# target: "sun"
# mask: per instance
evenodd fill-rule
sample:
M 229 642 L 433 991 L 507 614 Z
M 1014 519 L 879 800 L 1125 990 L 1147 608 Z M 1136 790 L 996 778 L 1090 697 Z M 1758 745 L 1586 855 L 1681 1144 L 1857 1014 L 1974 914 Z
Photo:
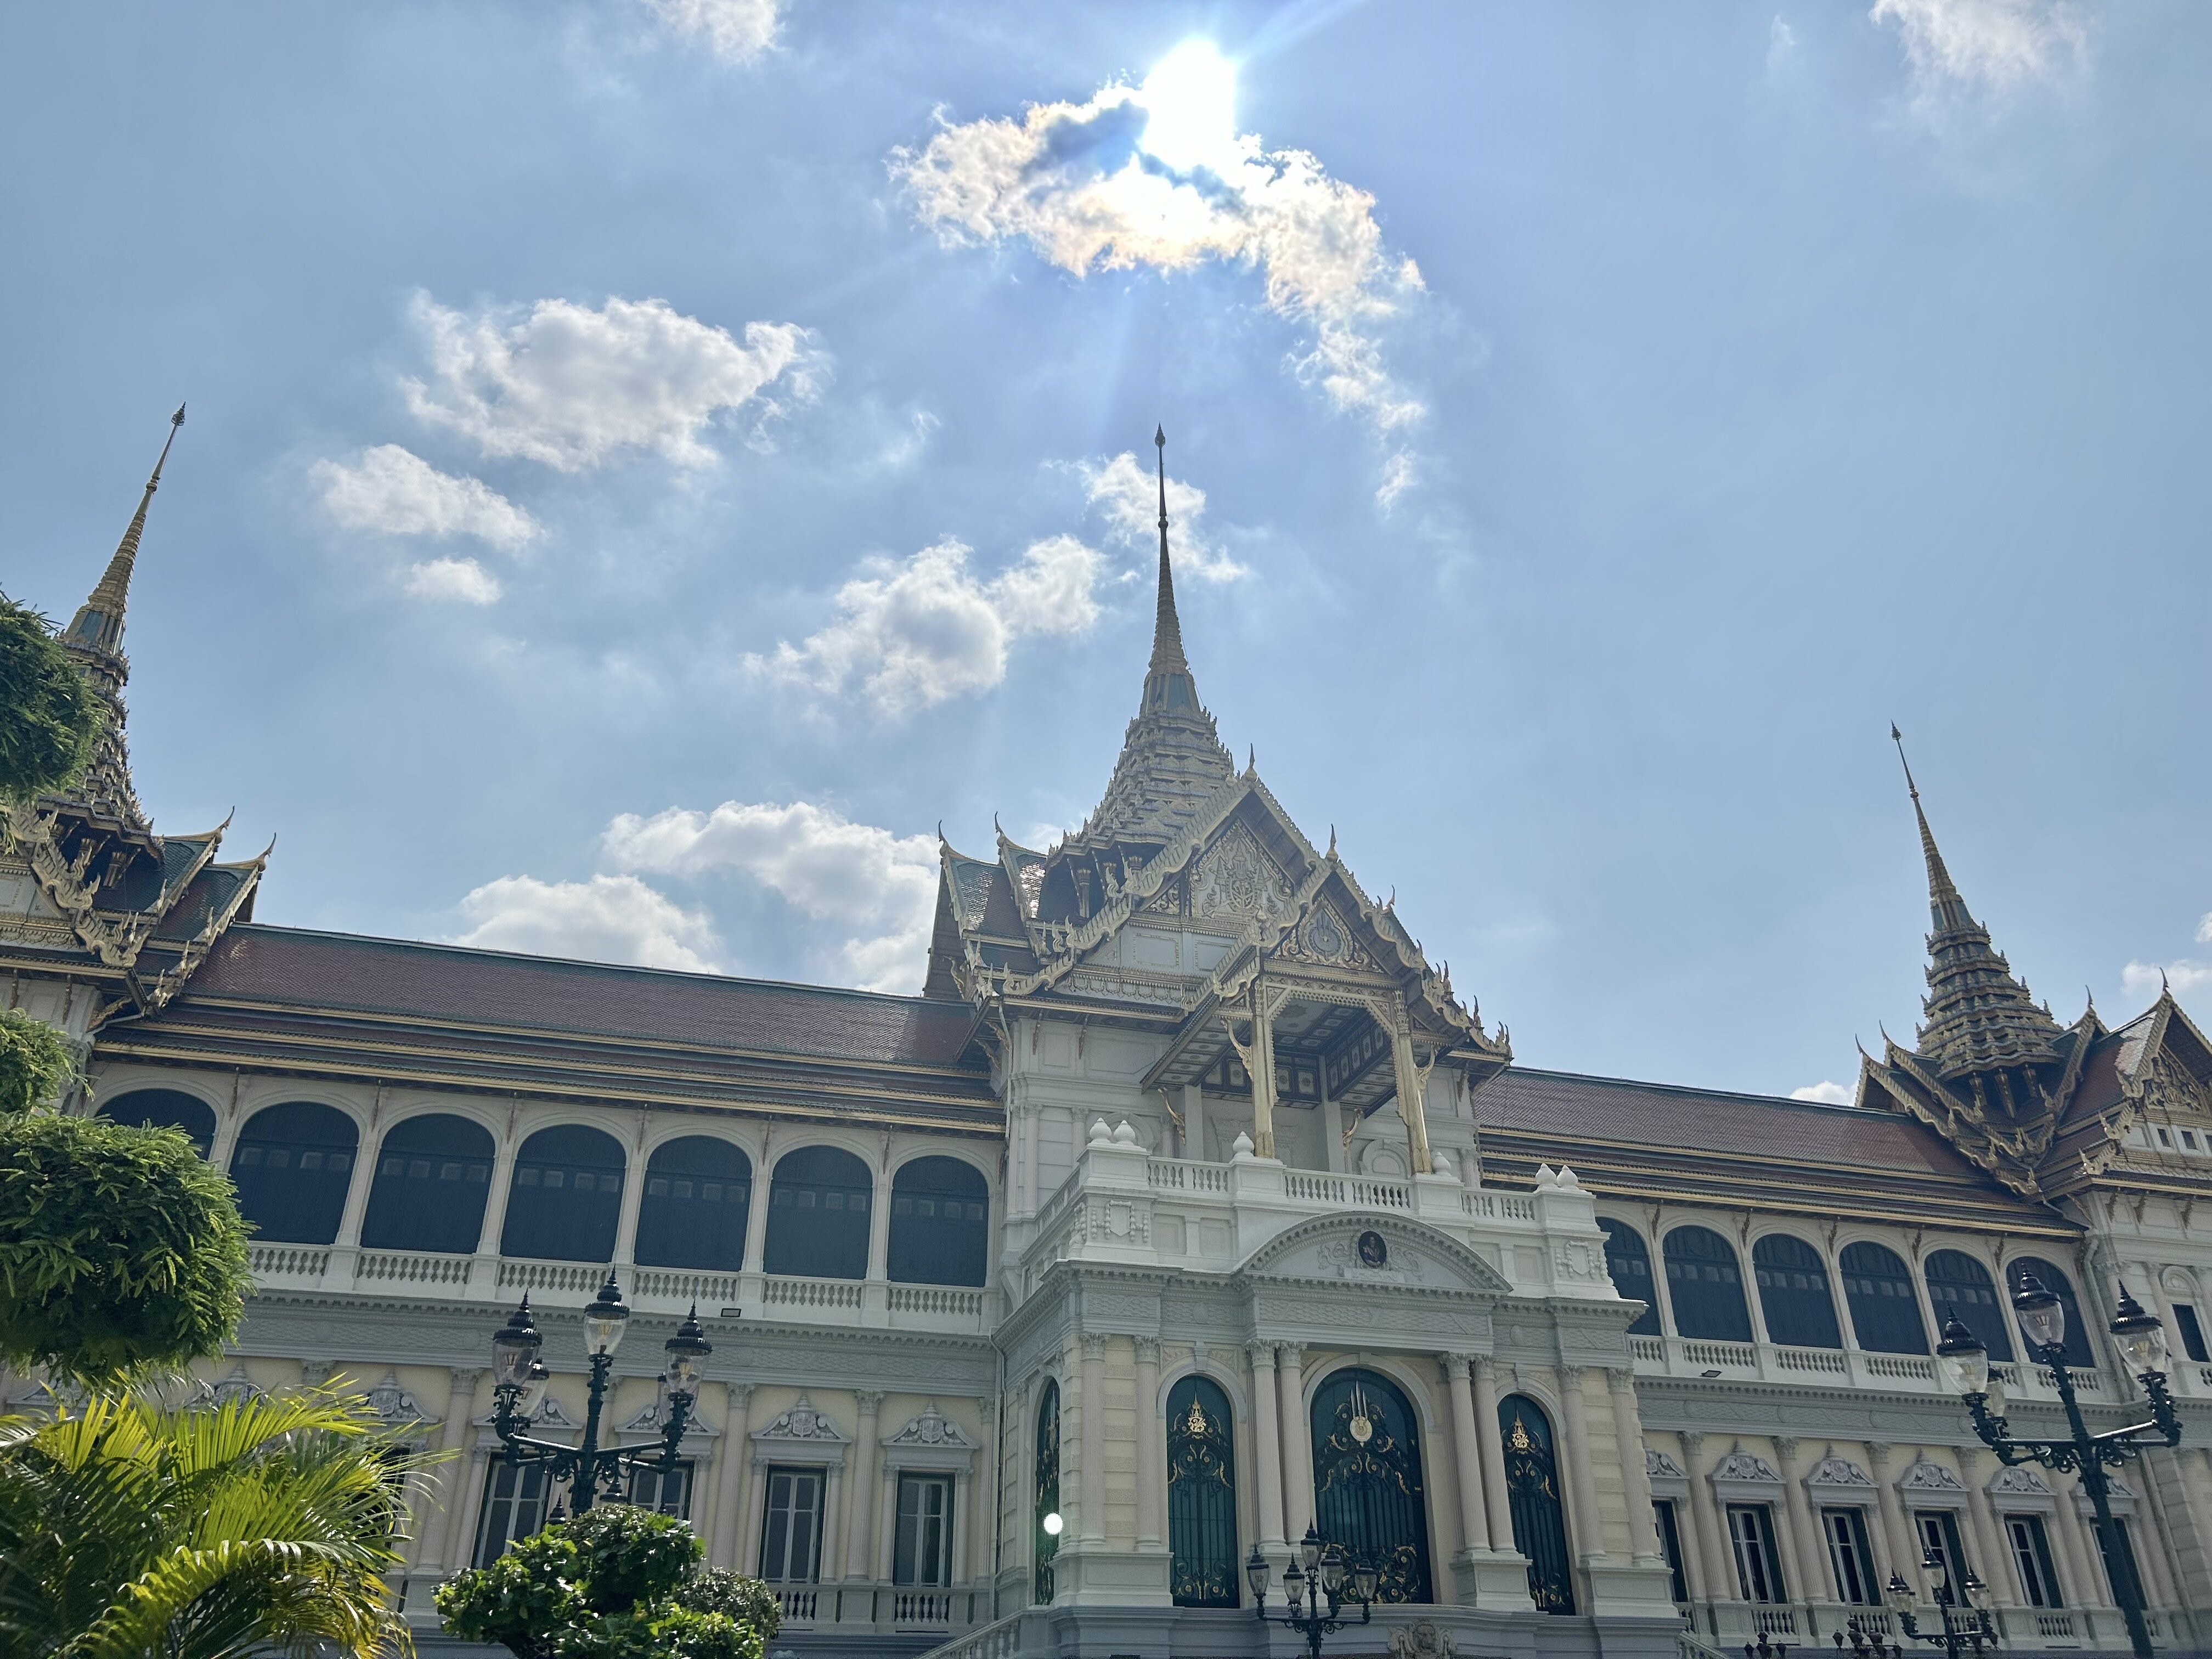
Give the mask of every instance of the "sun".
M 1194 37 L 1178 45 L 1152 70 L 1139 91 L 1139 99 L 1149 115 L 1140 143 L 1143 150 L 1171 167 L 1183 169 L 1215 161 L 1233 148 L 1237 68 L 1211 40 Z

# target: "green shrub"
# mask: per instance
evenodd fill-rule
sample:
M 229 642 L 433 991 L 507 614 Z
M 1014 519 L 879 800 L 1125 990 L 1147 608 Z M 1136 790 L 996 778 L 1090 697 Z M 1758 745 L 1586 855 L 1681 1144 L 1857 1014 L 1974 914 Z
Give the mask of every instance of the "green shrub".
M 25 1111 L 53 1100 L 64 1085 L 74 1079 L 76 1066 L 70 1045 L 59 1030 L 20 1009 L 0 1010 L 0 1114 Z
M 0 595 L 0 799 L 24 799 L 60 788 L 76 777 L 88 761 L 103 716 L 99 702 L 42 615 Z

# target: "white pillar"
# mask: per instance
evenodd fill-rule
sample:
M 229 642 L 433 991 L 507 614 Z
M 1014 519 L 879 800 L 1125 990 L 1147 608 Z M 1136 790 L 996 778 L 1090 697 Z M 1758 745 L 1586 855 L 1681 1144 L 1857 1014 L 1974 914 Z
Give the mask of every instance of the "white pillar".
M 1588 1429 L 1586 1402 L 1583 1393 L 1583 1367 L 1569 1365 L 1559 1367 L 1568 1459 L 1577 1512 L 1569 1517 L 1582 1559 L 1603 1559 L 1607 1554 L 1601 1515 L 1596 1498 Z
M 1206 1161 L 1209 1158 L 1206 1129 L 1205 1101 L 1202 1087 L 1188 1084 L 1181 1090 L 1181 1106 L 1185 1144 L 1183 1157 L 1198 1161 Z
M 750 1404 L 756 1385 L 734 1382 L 726 1385 L 724 1431 L 720 1453 L 721 1462 L 712 1558 L 715 1565 L 731 1569 L 738 1569 L 740 1548 L 746 1518 L 742 1503 L 750 1451 Z
M 626 1270 L 633 1267 L 635 1260 L 635 1240 L 646 1186 L 644 1171 L 645 1158 L 641 1149 L 635 1146 L 626 1150 L 624 1175 L 618 1210 L 617 1226 L 613 1245 L 613 1262 L 619 1268 Z
M 1279 1554 L 1283 1545 L 1279 1436 L 1278 1432 L 1274 1344 L 1255 1340 L 1247 1346 L 1251 1367 L 1254 1436 L 1254 1463 L 1258 1500 L 1259 1542 L 1263 1549 Z
M 1876 1486 L 1881 1518 L 1888 1540 L 1893 1571 L 1916 1584 L 1917 1593 L 1925 1594 L 1927 1587 L 1920 1584 L 1919 1565 L 1923 1553 L 1917 1546 L 1915 1536 L 1890 1475 L 1891 1445 L 1881 1443 L 1864 1443 Z
M 1302 1372 L 1303 1344 L 1280 1343 L 1277 1345 L 1278 1422 L 1281 1443 L 1284 1490 L 1284 1536 L 1293 1545 L 1302 1540 L 1308 1527 L 1316 1524 L 1314 1486 L 1311 1466 L 1310 1432 L 1304 1408 Z
M 1253 1030 L 1246 1063 L 1251 1078 L 1254 1115 L 1253 1137 L 1255 1155 L 1265 1159 L 1277 1157 L 1273 1123 L 1276 1087 L 1272 1040 L 1272 1014 L 1265 981 L 1255 981 L 1250 994 Z
M 1463 1544 L 1467 1551 L 1486 1553 L 1491 1548 L 1490 1531 L 1482 1486 L 1481 1454 L 1470 1382 L 1470 1360 L 1466 1355 L 1447 1354 L 1443 1361 L 1449 1388 L 1454 1435 L 1455 1465 L 1462 1521 Z
M 2014 1588 L 2014 1579 L 2001 1525 L 1990 1498 L 1976 1469 L 1982 1455 L 1979 1448 L 1962 1447 L 1958 1451 L 1961 1475 L 1969 1491 L 1969 1508 L 1984 1568 L 1982 1575 L 1997 1607 L 2007 1607 L 2019 1605 Z
M 1789 1569 L 1795 1576 L 1790 1582 L 1791 1597 L 1799 1601 L 1832 1601 L 1835 1598 L 1828 1588 L 1829 1575 L 1825 1570 L 1825 1554 L 1798 1473 L 1800 1442 L 1792 1437 L 1777 1437 L 1778 1468 L 1784 1481 L 1784 1533 L 1792 1544 L 1788 1553 L 1796 1559 Z
M 891 1209 L 892 1172 L 888 1152 L 875 1176 L 874 1212 L 872 1217 L 866 1277 L 878 1280 L 888 1279 L 888 1236 Z
M 479 1273 L 471 1265 L 471 1288 L 489 1292 L 496 1289 L 498 1261 L 501 1250 L 504 1218 L 508 1208 L 520 1135 L 518 1131 L 504 1137 L 495 1149 L 483 1218 L 477 1249 L 477 1259 L 489 1269 Z
M 1632 1554 L 1639 1563 L 1664 1559 L 1657 1529 L 1632 1370 L 1623 1366 L 1606 1370 L 1613 1413 L 1616 1437 L 1629 1510 L 1629 1529 Z
M 459 1455 L 471 1428 L 475 1399 L 483 1373 L 478 1369 L 454 1368 L 451 1373 L 451 1388 L 438 1448 L 447 1458 L 430 1477 L 443 1501 L 435 1527 L 427 1515 L 422 1517 L 417 1528 L 428 1547 L 419 1564 L 424 1571 L 434 1572 L 462 1565 L 453 1557 L 459 1514 L 465 1507 L 466 1490 L 462 1484 L 464 1463 Z
M 1711 1483 L 1701 1470 L 1703 1433 L 1684 1433 L 1680 1437 L 1684 1449 L 1686 1471 L 1689 1476 L 1690 1504 L 1699 1552 L 1705 1563 L 1705 1576 L 1711 1598 L 1717 1601 L 1737 1601 L 1741 1599 L 1732 1558 L 1732 1546 Z
M 1511 1529 L 1509 1488 L 1504 1464 L 1497 1381 L 1498 1360 L 1479 1356 L 1473 1364 L 1477 1442 L 1480 1447 L 1487 1512 L 1493 1518 L 1491 1534 L 1494 1550 L 1518 1550 Z
M 1137 1492 L 1136 1535 L 1139 1548 L 1158 1548 L 1166 1538 L 1166 1511 L 1164 1488 L 1164 1428 L 1159 1396 L 1160 1344 L 1156 1338 L 1138 1338 L 1135 1341 L 1136 1404 L 1135 1413 Z
M 1081 1383 L 1079 1425 L 1081 1539 L 1087 1543 L 1104 1541 L 1104 1359 L 1107 1338 L 1103 1334 L 1085 1334 L 1081 1336 Z
M 772 1136 L 772 1127 L 769 1139 L 764 1139 L 759 1158 L 754 1164 L 747 1219 L 746 1237 L 741 1263 L 741 1272 L 764 1273 L 764 1242 L 769 1215 L 771 1193 L 769 1170 L 769 1148 Z
M 861 1580 L 870 1576 L 874 1552 L 871 1547 L 877 1489 L 874 1468 L 878 1450 L 878 1413 L 885 1395 L 880 1391 L 857 1390 L 858 1425 L 853 1447 L 853 1467 L 849 1487 L 845 1577 Z

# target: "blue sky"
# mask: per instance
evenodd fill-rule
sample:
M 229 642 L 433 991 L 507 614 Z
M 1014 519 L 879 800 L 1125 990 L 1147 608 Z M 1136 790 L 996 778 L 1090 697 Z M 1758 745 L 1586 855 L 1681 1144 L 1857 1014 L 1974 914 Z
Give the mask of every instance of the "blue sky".
M 836 5 L 802 0 L 604 0 L 592 4 L 11 9 L 0 21 L 0 322 L 9 372 L 0 466 L 7 592 L 64 617 L 97 577 L 177 400 L 191 407 L 149 532 L 129 629 L 136 775 L 160 827 L 193 830 L 237 808 L 234 848 L 277 835 L 263 920 L 902 988 L 917 984 L 938 823 L 967 851 L 1078 823 L 1100 793 L 1139 687 L 1152 613 L 1142 482 L 1155 422 L 1169 430 L 1186 642 L 1223 734 L 1317 839 L 1328 833 L 1533 1064 L 1778 1092 L 1852 1079 L 1854 1038 L 1911 1030 L 1920 992 L 1925 890 L 1887 726 L 1901 724 L 1954 873 L 2020 971 L 2061 1017 L 2144 1006 L 2164 966 L 2187 1004 L 2212 1015 L 2205 531 L 2212 14 L 2182 3 L 1984 0 L 1659 7 L 1464 4 Z

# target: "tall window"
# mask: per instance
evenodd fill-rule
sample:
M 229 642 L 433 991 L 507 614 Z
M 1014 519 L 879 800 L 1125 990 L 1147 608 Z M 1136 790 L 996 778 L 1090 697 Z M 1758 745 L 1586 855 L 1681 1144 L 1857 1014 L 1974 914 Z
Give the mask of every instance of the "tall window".
M 1764 1504 L 1729 1505 L 1727 1519 L 1741 1597 L 1747 1601 L 1771 1603 L 1786 1600 L 1775 1543 L 1771 1509 Z
M 1050 1603 L 1054 1595 L 1054 1565 L 1064 1519 L 1060 1512 L 1060 1397 L 1056 1382 L 1048 1378 L 1043 1383 L 1036 1419 L 1032 1510 L 1034 1570 L 1031 1598 L 1038 1604 Z
M 1839 1255 L 1846 1299 L 1859 1348 L 1872 1352 L 1926 1354 L 1930 1350 L 1911 1275 L 1901 1257 L 1880 1244 L 1863 1241 L 1846 1247 Z
M 376 1171 L 363 1223 L 362 1244 L 370 1249 L 467 1254 L 478 1249 L 495 1147 L 489 1131 L 470 1120 L 453 1115 L 429 1114 L 403 1120 L 386 1134 L 378 1155 Z
M 2010 1362 L 2014 1358 L 2011 1332 L 2014 1322 L 2009 1307 L 2002 1303 L 1987 1268 L 1972 1257 L 1957 1250 L 1938 1250 L 1927 1258 L 1926 1279 L 1934 1314 L 1939 1324 L 1955 1316 L 1986 1346 L 1991 1361 Z
M 477 1566 L 489 1566 L 513 1543 L 534 1534 L 544 1527 L 550 1492 L 544 1463 L 517 1464 L 496 1454 L 489 1462 L 476 1558 Z
M 1239 1605 L 1240 1563 L 1237 1526 L 1233 1421 L 1225 1392 L 1208 1377 L 1188 1376 L 1178 1380 L 1170 1392 L 1166 1422 L 1171 1596 L 1176 1605 L 1232 1607 Z
M 986 1284 L 988 1242 L 988 1193 L 984 1176 L 970 1164 L 948 1157 L 924 1157 L 902 1164 L 894 1175 L 889 1233 L 889 1277 L 897 1282 L 981 1286 Z
M 950 1584 L 952 1501 L 952 1480 L 948 1475 L 901 1474 L 897 1482 L 893 1570 L 895 1585 L 921 1588 L 941 1587 Z
M 611 1136 L 587 1126 L 568 1125 L 543 1129 L 528 1137 L 518 1153 L 500 1248 L 508 1256 L 600 1262 L 612 1259 L 625 1165 L 623 1150 Z
M 1647 1308 L 1629 1329 L 1629 1334 L 1657 1335 L 1661 1334 L 1657 1298 L 1648 1250 L 1641 1236 L 1628 1224 L 1601 1217 L 1598 1222 L 1605 1235 L 1605 1251 L 1608 1272 L 1620 1297 L 1644 1302 Z
M 2064 1362 L 2070 1370 L 2095 1370 L 2098 1364 L 2087 1327 L 2069 1276 L 2057 1266 L 2044 1258 L 2022 1256 L 2007 1262 L 2005 1279 L 2008 1296 L 2018 1292 L 2024 1278 L 2032 1274 L 2047 1290 L 2058 1296 L 2064 1316 Z
M 1882 1600 L 1881 1586 L 1875 1568 L 1862 1510 L 1856 1508 L 1826 1508 L 1820 1511 L 1821 1525 L 1839 1601 L 1850 1605 L 1875 1605 Z
M 196 1097 L 178 1090 L 148 1089 L 131 1091 L 103 1103 L 98 1109 L 99 1115 L 113 1121 L 138 1127 L 179 1128 L 204 1160 L 210 1154 L 216 1121 L 212 1109 Z
M 2045 1528 L 2040 1516 L 2031 1514 L 2004 1516 L 2006 1535 L 2024 1598 L 2031 1607 L 2057 1609 L 2064 1606 Z
M 1785 1346 L 1832 1349 L 1843 1346 L 1826 1265 L 1816 1249 L 1792 1235 L 1771 1234 L 1759 1239 L 1753 1249 L 1755 1276 L 1770 1340 Z
M 240 1212 L 255 1227 L 258 1240 L 326 1245 L 335 1239 L 344 1207 L 358 1137 L 353 1119 L 327 1104 L 300 1102 L 271 1106 L 257 1113 L 245 1126 L 232 1159 L 231 1177 L 238 1190 Z
M 1654 1502 L 1654 1513 L 1663 1556 L 1669 1568 L 1672 1599 L 1677 1603 L 1686 1606 L 1690 1600 L 1682 1560 L 1682 1548 L 1674 1504 L 1672 1500 L 1660 1499 Z
M 2212 1361 L 2212 1351 L 2208 1351 L 2199 1317 L 2194 1306 L 2187 1303 L 2173 1303 L 2172 1306 L 2178 1330 L 2186 1358 L 2196 1363 Z
M 746 1238 L 751 1181 L 751 1164 L 742 1149 L 718 1138 L 690 1135 L 656 1147 L 648 1162 L 636 1236 L 635 1258 L 639 1264 L 729 1272 L 741 1270 Z
M 770 1274 L 862 1279 L 867 1274 L 872 1181 L 866 1164 L 852 1154 L 832 1147 L 815 1146 L 792 1151 L 775 1163 L 771 1184 L 771 1204 L 765 1241 L 765 1271 Z
M 767 1471 L 767 1503 L 762 1543 L 760 1577 L 769 1583 L 810 1583 L 818 1580 L 824 1474 L 820 1469 L 775 1468 Z
M 2092 1524 L 2091 1529 L 2098 1540 L 2100 1563 L 2105 1570 L 2106 1583 L 2116 1602 L 2119 1593 L 2117 1587 L 2123 1570 L 2136 1586 L 2140 1602 L 2148 1606 L 2150 1592 L 2142 1576 L 2126 1519 L 2115 1516 L 2109 1529 Z M 2119 1560 L 2115 1561 L 2115 1546 Z
M 1953 1602 L 1957 1587 L 1970 1567 L 1963 1546 L 1956 1514 L 1948 1510 L 1916 1511 L 1915 1526 L 1924 1552 L 1934 1556 L 1942 1566 L 1942 1584 L 1931 1584 L 1928 1587 L 1942 1601 Z
M 1664 1262 L 1677 1334 L 1686 1338 L 1745 1342 L 1752 1340 L 1752 1330 L 1735 1254 L 1721 1235 L 1702 1226 L 1686 1225 L 1672 1230 L 1664 1240 Z
M 686 1460 L 667 1469 L 641 1468 L 633 1469 L 629 1474 L 627 1498 L 629 1504 L 688 1521 L 693 1481 L 694 1465 Z
M 1430 1554 L 1417 1420 L 1403 1391 L 1382 1374 L 1362 1368 L 1346 1368 L 1325 1376 L 1311 1396 L 1309 1415 L 1314 1474 L 1313 1522 L 1322 1534 L 1340 1544 L 1349 1557 L 1366 1559 L 1378 1569 L 1378 1600 L 1385 1602 L 1431 1601 Z M 1514 1476 L 1509 1455 L 1508 1486 Z

